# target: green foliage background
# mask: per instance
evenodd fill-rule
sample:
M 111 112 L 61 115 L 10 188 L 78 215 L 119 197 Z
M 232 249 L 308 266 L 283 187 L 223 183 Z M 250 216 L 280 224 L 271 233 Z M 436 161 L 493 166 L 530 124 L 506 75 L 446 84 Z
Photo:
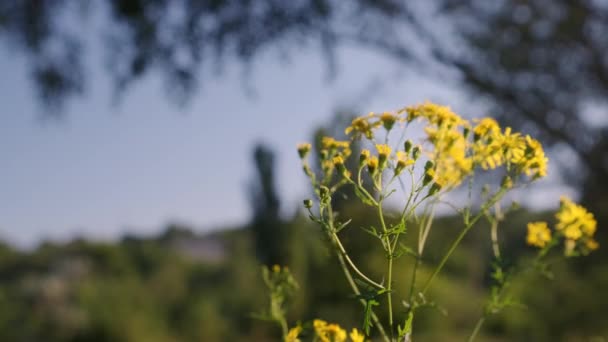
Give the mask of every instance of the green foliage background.
M 278 328 L 265 322 L 254 320 L 252 314 L 266 308 L 266 295 L 250 227 L 235 227 L 204 236 L 197 236 L 184 227 L 172 227 L 156 238 L 125 238 L 116 244 L 75 241 L 65 244 L 45 244 L 30 252 L 22 252 L 3 244 L 0 251 L 0 341 L 269 341 L 278 339 Z M 553 265 L 555 279 L 551 280 L 536 276 L 516 281 L 513 289 L 528 309 L 508 309 L 489 321 L 480 340 L 497 341 L 600 341 L 608 336 L 607 305 L 608 268 L 599 252 L 586 258 Z M 319 229 L 302 216 L 297 215 L 279 226 L 285 231 L 289 265 L 301 286 L 290 314 L 291 323 L 321 317 L 348 327 L 359 326 L 362 318 L 359 305 L 349 293 L 341 271 L 322 238 Z M 481 311 L 489 280 L 491 253 L 488 227 L 479 223 L 452 259 L 428 297 L 447 311 L 427 309 L 416 318 L 417 340 L 424 341 L 464 340 Z M 350 252 L 369 273 L 386 262 L 380 251 L 368 248 L 366 233 L 357 228 L 371 225 L 366 209 L 354 204 L 344 204 L 342 215 L 354 218 L 345 241 Z M 513 262 L 520 262 L 532 253 L 524 244 L 526 222 L 550 215 L 518 210 L 502 226 L 502 239 L 506 242 L 505 255 L 520 255 Z M 425 265 L 431 265 L 438 258 L 458 231 L 457 219 L 445 217 L 438 220 L 432 234 Z M 396 290 L 404 292 L 412 260 L 403 256 L 396 267 Z M 196 249 L 186 248 L 183 241 L 209 249 L 211 244 L 217 255 L 195 254 Z

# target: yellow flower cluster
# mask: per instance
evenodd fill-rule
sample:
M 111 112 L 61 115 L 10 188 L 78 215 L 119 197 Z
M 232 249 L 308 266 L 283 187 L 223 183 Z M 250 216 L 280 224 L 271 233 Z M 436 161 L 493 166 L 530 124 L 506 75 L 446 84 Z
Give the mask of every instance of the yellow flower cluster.
M 318 339 L 322 342 L 347 342 L 347 332 L 343 329 L 337 324 L 331 324 L 319 319 L 315 319 L 313 323 L 315 333 Z M 361 333 L 354 327 L 349 335 L 351 342 L 364 342 L 365 336 Z
M 438 189 L 448 190 L 461 184 L 478 167 L 487 170 L 491 170 L 504 166 L 513 181 L 520 175 L 526 175 L 534 179 L 544 177 L 547 173 L 547 159 L 541 144 L 532 137 L 513 132 L 509 126 L 503 130 L 494 119 L 488 118 L 473 121 L 474 125 L 454 112 L 448 107 L 427 102 L 420 105 L 409 107 L 393 112 L 385 112 L 379 115 L 372 113 L 354 119 L 345 131 L 354 139 L 364 137 L 373 142 L 374 130 L 382 127 L 389 132 L 397 122 L 409 123 L 418 119 L 426 122 L 424 130 L 427 136 L 424 151 L 434 166 L 425 169 L 425 178 Z M 379 175 L 387 168 L 392 168 L 396 176 L 405 168 L 416 163 L 422 147 L 416 147 L 416 151 L 412 150 L 413 144 L 408 140 L 409 144 L 404 151 L 397 150 L 391 159 L 392 148 L 386 144 L 376 144 L 377 156 L 373 156 L 368 150 L 364 150 L 359 157 L 359 167 L 365 167 L 374 176 Z M 351 153 L 349 141 L 338 141 L 330 137 L 324 137 L 322 141 L 321 164 L 326 180 L 337 166 L 343 166 Z M 303 144 L 298 147 L 299 156 L 307 154 L 310 149 L 308 145 Z M 343 176 L 350 173 L 339 170 Z
M 596 231 L 597 223 L 592 213 L 588 212 L 587 209 L 564 196 L 560 198 L 560 207 L 555 216 L 557 220 L 555 228 L 558 237 L 564 236 L 565 242 L 565 249 L 566 255 L 574 255 L 576 251 L 586 254 L 600 247 L 593 237 Z M 541 248 L 546 246 L 552 239 L 552 234 L 546 222 L 533 222 L 528 224 L 527 244 Z
M 351 154 L 350 147 L 350 142 L 346 141 L 339 141 L 335 139 L 332 137 L 327 137 L 327 136 L 322 138 L 321 142 L 322 146 L 322 149 L 329 152 L 333 152 L 341 149 L 341 153 L 347 157 Z
M 407 121 L 410 122 L 418 118 L 424 118 L 430 123 L 437 126 L 464 126 L 469 124 L 465 120 L 455 113 L 448 107 L 435 104 L 430 102 L 427 102 L 421 105 L 406 108 L 405 111 L 407 114 Z
M 525 137 L 518 133 L 513 133 L 510 127 L 506 127 L 502 133 L 500 127 L 496 121 L 490 118 L 486 118 L 479 121 L 473 130 L 474 134 L 473 153 L 475 159 L 475 163 L 479 165 L 484 169 L 494 169 L 506 164 L 508 169 L 513 168 L 516 172 L 523 173 L 534 178 L 538 178 L 546 176 L 548 159 L 546 158 L 541 143 L 527 135 Z
M 472 158 L 467 155 L 467 151 L 468 143 L 461 126 L 455 123 L 460 122 L 452 117 L 444 115 L 446 117 L 438 121 L 433 118 L 434 122 L 442 122 L 441 126 L 427 126 L 425 129 L 429 141 L 433 144 L 433 148 L 430 152 L 430 159 L 434 162 L 435 168 L 427 170 L 427 174 L 433 177 L 436 184 L 443 188 L 450 188 L 458 185 L 472 172 L 473 166 Z
M 321 168 L 323 172 L 324 179 L 330 179 L 336 166 L 343 175 L 347 175 L 348 173 L 344 166 L 344 162 L 351 155 L 350 142 L 348 141 L 341 141 L 337 140 L 332 137 L 326 137 L 321 138 L 321 145 L 320 156 Z M 305 169 L 305 170 L 310 177 L 310 173 L 309 169 Z M 299 147 L 305 145 L 300 143 Z M 300 148 L 298 150 L 301 156 Z
M 541 248 L 545 247 L 551 239 L 551 232 L 546 222 L 532 222 L 527 225 L 528 232 L 527 237 L 527 244 L 534 246 Z
M 371 140 L 374 136 L 374 128 L 383 127 L 389 132 L 397 122 L 402 122 L 406 119 L 398 117 L 400 115 L 389 112 L 385 112 L 379 115 L 371 112 L 366 116 L 358 117 L 352 120 L 351 125 L 345 129 L 345 134 L 349 135 L 352 134 L 356 138 L 363 136 Z
M 584 250 L 591 251 L 597 249 L 600 245 L 593 239 L 596 229 L 597 223 L 592 213 L 588 212 L 586 208 L 573 202 L 569 198 L 562 196 L 560 200 L 560 207 L 556 215 L 558 222 L 556 226 L 556 230 L 560 231 L 566 239 L 566 250 L 567 254 L 571 254 L 577 244 L 581 243 Z

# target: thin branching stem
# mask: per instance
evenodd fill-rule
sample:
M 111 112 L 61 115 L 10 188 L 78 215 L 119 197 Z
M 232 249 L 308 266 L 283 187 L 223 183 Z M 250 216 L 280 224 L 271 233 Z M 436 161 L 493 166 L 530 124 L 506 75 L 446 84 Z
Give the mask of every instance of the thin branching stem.
M 342 253 L 338 252 L 337 254 L 340 265 L 354 294 L 359 297 L 361 295 L 361 291 L 355 282 L 346 263 Z M 372 319 L 375 325 L 382 336 L 385 342 L 391 342 L 384 328 L 376 314 L 375 314 L 372 309 L 371 314 Z M 328 226 L 331 231 L 335 231 L 333 221 L 334 219 L 333 214 L 333 210 L 330 203 L 327 207 Z M 367 304 L 364 299 L 359 299 L 360 302 L 365 308 Z
M 486 315 L 483 315 L 477 322 L 473 331 L 469 337 L 467 341 L 469 342 L 473 342 L 476 337 L 481 329 L 482 326 L 485 321 L 486 317 Z
M 490 206 L 494 205 L 504 194 L 507 190 L 505 187 L 501 187 L 482 207 L 479 213 L 477 214 L 471 219 L 468 218 L 468 214 L 465 218 L 466 223 L 463 229 L 452 244 L 449 249 L 431 275 L 427 281 L 422 289 L 421 293 L 424 295 L 428 290 L 432 282 L 445 265 L 447 261 L 460 243 L 464 237 L 468 232 L 486 212 Z
M 345 249 L 340 240 L 338 236 L 334 231 L 331 234 L 334 241 L 340 253 L 341 253 L 345 260 L 355 273 L 364 280 L 371 285 L 379 289 L 384 289 L 384 286 L 372 280 L 360 271 L 351 259 Z
M 381 226 L 385 235 L 385 242 L 387 250 L 386 250 L 388 257 L 388 263 L 387 288 L 387 301 L 389 317 L 389 325 L 392 335 L 393 329 L 393 319 L 392 296 L 392 280 L 393 258 L 393 252 L 388 235 L 388 230 L 385 222 L 384 217 L 382 206 L 382 200 L 379 200 L 377 208 Z

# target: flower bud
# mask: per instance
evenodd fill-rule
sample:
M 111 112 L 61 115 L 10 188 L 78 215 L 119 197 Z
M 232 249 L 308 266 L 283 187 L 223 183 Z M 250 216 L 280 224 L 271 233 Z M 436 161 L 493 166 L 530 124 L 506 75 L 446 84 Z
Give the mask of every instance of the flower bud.
M 359 161 L 359 165 L 360 167 L 363 166 L 370 156 L 370 151 L 366 149 L 365 149 L 361 151 Z
M 320 186 L 319 189 L 319 196 L 321 201 L 325 203 L 329 198 L 330 191 L 328 190 L 330 189 L 325 186 Z
M 379 163 L 378 157 L 372 156 L 367 161 L 368 172 L 372 175 L 374 175 L 378 169 Z
M 397 160 L 394 171 L 396 176 L 398 176 L 404 168 L 410 165 L 414 164 L 414 162 L 412 159 L 408 158 L 407 153 L 403 151 L 397 151 Z
M 409 154 L 413 146 L 413 145 L 412 141 L 408 139 L 409 140 L 406 140 L 404 144 L 404 148 L 405 152 Z
M 501 187 L 506 188 L 504 189 L 509 189 L 513 187 L 513 182 L 510 176 L 506 175 L 505 175 L 502 180 L 501 183 Z
M 342 156 L 340 155 L 336 155 L 332 160 L 334 164 L 338 171 L 343 177 L 348 178 L 350 177 L 349 173 L 344 164 L 344 160 Z
M 429 191 L 428 195 L 431 196 L 435 194 L 441 190 L 442 186 L 437 183 L 433 183 Z
M 388 145 L 384 144 L 378 144 L 377 143 L 376 148 L 378 152 L 378 160 L 379 164 L 378 166 L 380 170 L 385 169 L 388 158 L 391 153 L 391 149 Z
M 423 186 L 425 186 L 429 184 L 434 178 L 434 171 L 433 169 L 429 169 L 427 170 L 426 171 L 423 180 Z
M 307 143 L 301 143 L 303 144 L 298 144 L 297 149 L 299 155 L 301 159 L 303 159 L 307 156 L 311 149 L 311 144 Z
M 420 157 L 421 151 L 419 146 L 415 146 L 412 151 L 412 156 L 414 160 L 416 160 Z
M 434 166 L 434 162 L 430 160 L 428 160 L 425 164 L 424 169 L 425 171 L 429 171 L 428 170 L 433 168 Z
M 380 116 L 380 120 L 387 131 L 390 131 L 394 125 L 397 119 L 397 117 L 389 112 L 385 112 Z
M 307 209 L 311 209 L 313 205 L 313 201 L 310 199 L 305 199 L 303 202 L 305 208 Z

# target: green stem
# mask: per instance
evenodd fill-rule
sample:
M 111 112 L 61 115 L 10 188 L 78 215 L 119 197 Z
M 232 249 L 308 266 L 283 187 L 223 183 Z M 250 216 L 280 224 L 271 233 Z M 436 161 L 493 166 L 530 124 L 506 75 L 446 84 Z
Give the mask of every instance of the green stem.
M 337 254 L 340 265 L 351 288 L 356 296 L 360 296 L 361 292 L 355 282 L 350 272 L 348 267 L 342 254 L 338 252 Z M 385 342 L 391 342 L 388 336 L 376 314 L 372 310 L 371 315 L 373 321 L 378 330 L 383 337 Z M 334 231 L 333 220 L 333 211 L 330 203 L 327 210 L 328 215 L 328 224 L 331 231 Z M 364 299 L 360 299 L 360 303 L 366 308 L 366 303 Z
M 476 324 L 474 329 L 467 341 L 470 342 L 474 341 L 474 340 L 478 334 L 482 326 L 485 321 L 486 317 L 484 314 L 482 317 L 480 317 Z
M 361 293 L 352 276 L 346 264 L 342 255 L 338 253 L 338 259 L 341 267 L 353 292 L 356 296 L 360 296 Z M 385 342 L 391 342 L 379 319 L 376 314 L 372 310 L 371 316 L 374 324 L 382 336 Z M 359 299 L 360 303 L 365 307 L 366 303 L 364 299 Z
M 388 264 L 387 294 L 387 301 L 389 317 L 389 325 L 392 335 L 393 331 L 393 319 L 392 296 L 392 279 L 393 257 L 393 248 L 391 247 L 390 240 L 387 234 L 388 230 L 386 226 L 383 214 L 382 205 L 382 197 L 378 202 L 378 213 L 381 225 L 383 229 L 385 236 L 385 242 L 389 259 Z
M 372 280 L 360 271 L 356 266 L 349 256 L 342 244 L 339 238 L 335 232 L 330 233 L 339 251 L 350 266 L 356 274 L 360 276 L 360 277 L 371 285 L 379 289 L 384 289 L 384 286 Z
M 503 196 L 507 189 L 502 186 L 499 191 L 495 194 L 480 208 L 480 212 L 475 216 L 469 220 L 467 214 L 466 223 L 464 228 L 457 237 L 450 247 L 448 251 L 444 256 L 427 281 L 421 292 L 422 294 L 426 294 L 432 282 L 445 265 L 447 261 L 460 243 L 464 237 L 468 232 L 475 224 L 485 213 L 487 209 L 495 203 Z

